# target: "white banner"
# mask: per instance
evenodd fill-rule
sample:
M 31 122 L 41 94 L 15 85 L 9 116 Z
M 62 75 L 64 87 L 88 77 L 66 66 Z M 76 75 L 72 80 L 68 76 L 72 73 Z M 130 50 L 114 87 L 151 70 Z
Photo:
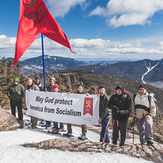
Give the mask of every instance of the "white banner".
M 58 93 L 50 92 L 44 93 L 46 92 L 33 91 L 29 91 L 27 90 L 25 95 L 26 99 L 27 111 L 27 115 L 35 117 L 49 121 L 68 123 L 74 124 L 91 125 L 96 125 L 98 124 L 99 114 L 99 96 L 95 95 L 91 95 L 87 96 L 84 94 L 76 94 Z

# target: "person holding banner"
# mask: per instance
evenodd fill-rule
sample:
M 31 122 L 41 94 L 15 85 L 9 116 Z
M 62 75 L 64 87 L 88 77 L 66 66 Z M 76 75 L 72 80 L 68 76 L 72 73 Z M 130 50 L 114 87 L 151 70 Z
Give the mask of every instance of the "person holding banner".
M 36 76 L 35 83 L 39 88 L 40 91 L 43 91 L 43 88 L 41 82 L 40 84 L 40 80 L 38 76 L 37 78 Z
M 43 88 L 42 83 L 41 85 L 40 78 L 38 77 L 35 78 L 35 83 L 39 88 L 40 91 L 44 91 Z M 39 124 L 42 125 L 44 124 L 44 120 L 42 118 Z
M 82 125 L 82 135 L 77 138 L 81 140 L 86 140 L 87 139 L 86 135 L 87 131 L 87 126 L 86 125 Z M 65 136 L 70 137 L 74 136 L 72 134 L 72 125 L 71 124 L 67 124 L 67 128 L 68 132 L 66 134 L 62 134 Z M 86 94 L 87 96 L 90 95 L 83 90 L 83 86 L 81 85 L 80 85 L 79 84 L 77 92 L 75 93 L 80 94 Z M 71 92 L 67 93 L 70 94 L 70 93 Z
M 47 92 L 53 92 L 53 87 L 55 84 L 55 78 L 53 77 L 50 78 L 50 83 L 47 87 Z
M 98 122 L 101 122 L 102 127 L 100 135 L 100 142 L 103 142 L 110 143 L 110 140 L 108 130 L 108 126 L 110 122 L 111 115 L 111 111 L 108 107 L 109 98 L 105 93 L 106 89 L 105 91 L 105 86 L 101 85 L 99 88 L 99 93 L 101 93 L 97 95 L 100 96 L 99 111 L 99 118 Z
M 55 79 L 56 78 L 52 77 L 50 79 L 50 84 L 46 87 L 46 91 L 49 92 L 53 92 L 53 87 L 55 84 Z M 51 127 L 51 122 L 49 121 L 47 121 L 47 127 Z M 46 127 L 46 125 L 42 125 L 42 127 Z
M 28 78 L 28 85 L 25 90 L 26 93 L 26 90 L 30 91 L 31 90 L 35 91 L 39 91 L 39 87 L 37 85 L 33 84 L 33 80 L 30 78 Z M 39 120 L 35 117 L 32 117 L 31 115 L 31 125 L 32 129 L 38 128 L 36 127 L 37 125 L 37 121 Z M 25 101 L 25 106 L 26 104 L 26 99 Z M 27 106 L 26 107 L 28 110 Z
M 60 122 L 60 129 L 58 126 L 58 122 L 53 122 L 54 128 L 54 130 L 50 133 L 54 134 L 58 134 L 59 131 L 64 131 L 64 124 Z M 59 93 L 59 89 L 57 84 L 56 83 L 53 87 L 53 92 L 58 93 Z

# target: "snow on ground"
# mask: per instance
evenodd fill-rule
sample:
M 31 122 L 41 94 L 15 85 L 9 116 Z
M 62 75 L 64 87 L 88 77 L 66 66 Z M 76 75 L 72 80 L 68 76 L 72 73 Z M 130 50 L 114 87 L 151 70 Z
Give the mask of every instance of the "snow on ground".
M 25 128 L 16 130 L 17 131 L 6 131 L 0 132 L 0 163 L 55 163 L 89 163 L 104 163 L 108 162 L 115 163 L 131 163 L 129 162 L 135 163 L 139 162 L 140 163 L 148 163 L 150 162 L 143 159 L 141 159 L 135 158 L 127 155 L 114 153 L 92 153 L 78 152 L 80 153 L 65 151 L 60 151 L 55 149 L 47 150 L 38 149 L 32 148 L 26 148 L 19 145 L 21 145 L 25 143 L 31 143 L 38 142 L 63 136 L 58 134 L 57 135 L 53 135 L 47 132 L 48 131 L 44 128 L 39 127 L 39 128 L 34 130 Z M 91 131 L 88 131 L 87 136 L 91 141 L 99 141 L 99 134 L 96 133 Z M 74 127 L 73 125 L 73 133 L 75 136 L 79 136 L 81 132 L 81 128 L 79 127 Z M 23 118 L 27 120 L 27 117 Z M 66 124 L 65 127 L 66 129 Z

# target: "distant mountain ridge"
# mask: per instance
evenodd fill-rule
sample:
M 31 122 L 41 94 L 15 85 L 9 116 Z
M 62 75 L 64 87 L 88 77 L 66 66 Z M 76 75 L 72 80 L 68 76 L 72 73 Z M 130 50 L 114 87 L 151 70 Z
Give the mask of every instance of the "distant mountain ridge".
M 147 72 L 149 67 L 156 66 L 154 65 L 158 64 L 157 66 L 144 76 L 144 80 L 146 83 L 151 82 L 158 82 L 163 81 L 163 74 L 162 76 L 163 68 L 163 59 L 154 61 L 147 59 L 145 59 L 143 60 L 131 62 L 127 62 L 123 61 L 112 64 L 106 66 L 102 66 L 99 64 L 83 66 L 80 66 L 71 68 L 64 70 L 67 71 L 83 70 L 87 71 L 92 72 L 103 75 L 112 76 L 122 77 L 127 79 L 136 81 L 141 82 L 142 82 L 142 76 Z M 158 63 L 159 61 L 159 65 Z
M 159 60 L 153 60 L 147 59 L 136 61 L 118 61 L 118 59 L 116 63 L 109 62 L 108 60 L 104 61 L 100 58 L 99 61 L 89 61 L 91 60 L 85 62 L 83 61 L 79 61 L 72 58 L 68 58 L 55 56 L 51 56 L 45 55 L 45 65 L 46 71 L 51 72 L 55 69 L 59 72 L 68 72 L 72 71 L 81 70 L 87 71 L 103 75 L 111 76 L 120 77 L 140 82 L 144 82 L 147 84 L 149 84 L 163 89 L 163 74 L 162 76 L 163 68 L 163 59 Z M 31 58 L 20 62 L 23 66 L 23 72 L 25 75 L 29 75 L 32 71 L 36 71 L 37 73 L 41 74 L 43 69 L 42 66 L 42 56 Z M 92 64 L 92 63 L 96 63 L 97 64 Z
M 68 58 L 55 56 L 51 56 L 45 55 L 45 67 L 46 71 L 52 72 L 54 68 L 55 69 L 58 71 L 61 71 L 71 67 L 75 67 L 83 65 L 87 65 L 88 64 L 82 61 L 78 61 L 72 58 Z M 21 61 L 21 63 L 23 66 L 23 71 L 25 75 L 27 75 L 33 71 L 36 71 L 38 73 L 42 73 L 42 56 L 37 57 L 28 59 L 27 59 L 23 61 Z

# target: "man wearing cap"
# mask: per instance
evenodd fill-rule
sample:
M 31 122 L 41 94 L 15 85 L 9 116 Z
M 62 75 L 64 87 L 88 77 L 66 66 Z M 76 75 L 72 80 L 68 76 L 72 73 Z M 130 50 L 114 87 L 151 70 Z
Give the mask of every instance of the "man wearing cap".
M 152 130 L 153 122 L 153 118 L 156 114 L 156 106 L 153 97 L 148 94 L 147 91 L 147 90 L 144 85 L 140 85 L 139 88 L 139 93 L 135 94 L 134 97 L 134 102 L 135 108 L 134 106 L 134 111 L 131 116 L 136 118 L 136 124 L 139 131 L 140 141 L 141 144 L 144 145 L 152 145 L 153 143 L 153 128 Z
M 19 84 L 19 78 L 15 78 L 14 81 L 14 82 L 9 88 L 7 94 L 10 100 L 11 112 L 13 116 L 16 116 L 15 111 L 16 111 L 16 107 L 17 107 L 18 113 L 18 121 L 20 125 L 20 127 L 23 127 L 23 120 L 22 105 L 22 99 L 24 95 L 24 86 L 21 84 Z
M 129 115 L 131 111 L 131 99 L 129 95 L 125 93 L 124 94 L 124 89 L 122 85 L 121 86 L 120 84 L 116 86 L 116 94 L 111 96 L 110 100 L 108 104 L 108 106 L 111 110 L 112 109 L 113 131 L 113 144 L 117 145 L 117 140 L 119 137 L 119 129 L 121 134 L 120 144 L 118 145 L 123 146 L 124 146 L 125 141 L 126 137 L 126 125 L 128 118 Z
M 55 78 L 53 77 L 50 78 L 50 83 L 47 87 L 47 92 L 53 92 L 53 87 L 55 84 Z
M 53 122 L 54 128 L 55 129 L 51 132 L 54 134 L 58 134 L 59 131 L 64 131 L 64 125 L 61 121 L 60 124 L 60 129 L 58 126 L 58 122 Z M 56 83 L 53 87 L 53 92 L 58 93 L 59 93 L 59 89 L 57 84 Z
M 105 93 L 106 89 L 105 91 L 105 86 L 103 85 L 102 84 L 99 88 L 99 93 L 101 93 L 97 95 L 100 96 L 99 111 L 99 118 L 98 122 L 101 122 L 102 127 L 100 135 L 100 142 L 104 142 L 109 143 L 110 141 L 108 130 L 108 126 L 110 121 L 111 112 L 109 108 L 108 107 L 109 98 Z

